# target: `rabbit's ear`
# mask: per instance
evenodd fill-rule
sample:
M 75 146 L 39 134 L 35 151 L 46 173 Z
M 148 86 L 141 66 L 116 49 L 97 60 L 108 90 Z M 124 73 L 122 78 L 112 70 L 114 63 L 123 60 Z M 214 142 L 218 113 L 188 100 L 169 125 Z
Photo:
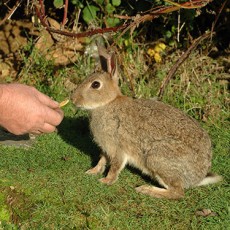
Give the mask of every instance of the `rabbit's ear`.
M 103 71 L 104 71 L 108 73 L 113 77 L 117 77 L 117 64 L 116 57 L 114 53 L 108 53 L 108 51 L 103 46 L 97 45 L 98 47 L 98 51 L 100 59 L 101 66 Z
M 109 72 L 109 60 L 111 57 L 111 56 L 105 48 L 105 47 L 97 45 L 98 51 L 99 56 L 102 70 L 106 72 Z
M 116 57 L 115 53 L 112 53 L 110 56 L 110 58 L 108 64 L 109 68 L 108 70 L 110 71 L 108 71 L 113 79 L 114 80 L 118 82 L 118 69 Z

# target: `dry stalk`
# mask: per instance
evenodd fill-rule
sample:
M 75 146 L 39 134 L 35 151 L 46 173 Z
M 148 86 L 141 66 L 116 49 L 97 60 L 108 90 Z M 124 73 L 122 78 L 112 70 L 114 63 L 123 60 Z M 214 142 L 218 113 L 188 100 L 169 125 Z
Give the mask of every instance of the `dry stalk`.
M 0 22 L 0 26 L 4 24 L 6 20 L 9 20 L 20 5 L 22 1 L 23 0 L 17 0 L 14 6 L 15 7 L 12 7 L 6 15 Z

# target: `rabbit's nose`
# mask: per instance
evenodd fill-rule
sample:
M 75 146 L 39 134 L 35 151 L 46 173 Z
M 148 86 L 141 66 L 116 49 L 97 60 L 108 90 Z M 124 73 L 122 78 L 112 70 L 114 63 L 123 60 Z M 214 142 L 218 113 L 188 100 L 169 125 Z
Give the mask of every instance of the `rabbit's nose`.
M 76 99 L 76 93 L 74 92 L 70 97 L 71 101 L 75 104 L 77 100 Z
M 71 96 L 71 100 L 75 105 L 79 105 L 80 101 L 81 97 L 82 98 L 80 94 L 76 92 L 74 92 Z

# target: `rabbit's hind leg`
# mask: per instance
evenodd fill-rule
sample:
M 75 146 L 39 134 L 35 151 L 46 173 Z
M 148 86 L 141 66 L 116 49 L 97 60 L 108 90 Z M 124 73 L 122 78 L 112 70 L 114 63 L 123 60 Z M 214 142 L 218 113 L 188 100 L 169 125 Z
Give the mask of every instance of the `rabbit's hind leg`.
M 175 168 L 172 164 L 170 168 L 169 166 L 172 161 L 168 162 L 165 158 L 164 161 L 161 160 L 156 157 L 155 156 L 152 160 L 148 161 L 148 168 L 149 176 L 154 179 L 155 178 L 159 183 L 162 187 L 160 188 L 155 186 L 145 185 L 136 188 L 136 191 L 150 196 L 158 198 L 175 199 L 179 199 L 184 197 L 184 187 L 183 178 L 181 178 L 180 173 L 177 168 Z
M 143 185 L 141 186 L 136 188 L 136 191 L 140 193 L 148 195 L 153 197 L 160 198 L 172 199 L 176 200 L 184 197 L 184 188 L 182 180 L 178 178 L 168 178 L 166 174 L 165 176 L 163 172 L 161 175 L 155 174 L 156 175 L 153 174 L 156 179 L 163 188 L 155 187 L 157 186 Z M 176 174 L 174 173 L 173 173 L 174 175 Z
M 136 190 L 139 193 L 145 194 L 156 198 L 176 199 L 180 199 L 184 197 L 184 189 L 181 187 L 168 187 L 167 189 L 163 188 L 159 188 L 154 186 L 144 185 L 137 187 Z

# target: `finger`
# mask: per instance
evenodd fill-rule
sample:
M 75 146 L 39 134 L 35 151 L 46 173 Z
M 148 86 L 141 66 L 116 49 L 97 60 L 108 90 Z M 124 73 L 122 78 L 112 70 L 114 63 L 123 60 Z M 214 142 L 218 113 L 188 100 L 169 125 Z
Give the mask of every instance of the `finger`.
M 57 130 L 56 127 L 47 123 L 45 123 L 42 128 L 39 129 L 40 132 L 45 133 L 51 133 Z
M 45 123 L 49 124 L 53 126 L 56 126 L 60 124 L 64 116 L 64 114 L 62 110 L 58 108 L 54 109 L 52 109 L 48 107 L 46 107 L 46 114 L 45 112 L 46 116 L 44 122 Z
M 54 109 L 59 108 L 59 103 L 53 100 L 48 96 L 38 91 L 38 95 L 39 101 L 45 105 L 46 105 L 51 108 Z
M 39 135 L 43 133 L 44 132 L 42 132 L 38 130 L 34 130 L 36 131 L 31 131 L 30 133 L 35 135 Z
M 59 106 L 58 108 L 55 108 L 54 110 L 59 113 L 62 118 L 64 117 L 64 113 L 62 109 L 61 110 Z

